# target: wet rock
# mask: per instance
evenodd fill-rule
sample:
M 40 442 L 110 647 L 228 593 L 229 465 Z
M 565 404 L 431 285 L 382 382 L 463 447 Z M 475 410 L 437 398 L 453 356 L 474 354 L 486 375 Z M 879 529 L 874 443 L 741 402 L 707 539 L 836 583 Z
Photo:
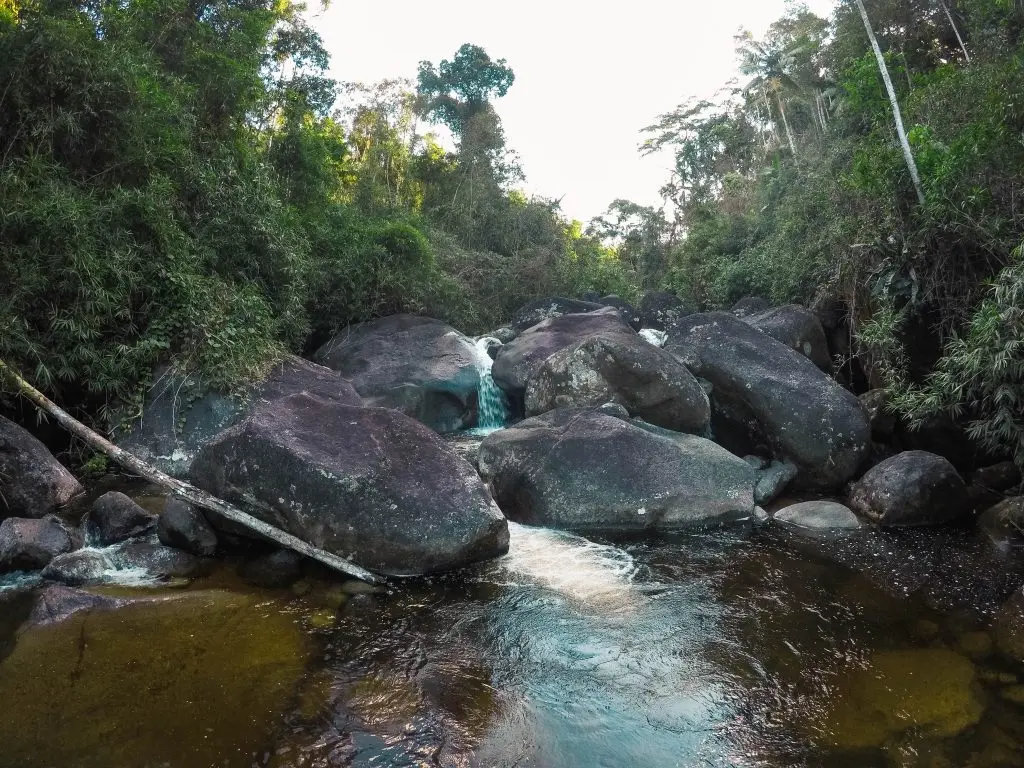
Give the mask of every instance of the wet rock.
M 192 377 L 186 378 L 165 370 L 157 376 L 157 382 L 148 394 L 143 410 L 143 416 L 116 444 L 176 478 L 186 478 L 192 460 L 202 446 L 226 428 L 241 421 L 256 405 L 303 391 L 351 405 L 362 405 L 361 398 L 352 386 L 341 374 L 298 357 L 288 357 L 271 369 L 266 379 L 241 398 L 215 391 L 202 381 Z
M 889 527 L 933 525 L 950 522 L 966 514 L 969 508 L 966 486 L 952 464 L 940 456 L 921 451 L 906 451 L 875 466 L 853 485 L 850 494 L 850 503 L 853 509 L 873 522 Z
M 753 512 L 754 472 L 749 465 L 708 440 L 626 421 L 593 409 L 559 409 L 487 436 L 481 445 L 479 459 L 481 475 L 490 483 L 500 507 L 515 521 L 572 530 L 613 530 L 672 529 L 749 518 Z
M 770 309 L 772 305 L 767 299 L 759 296 L 752 296 L 743 298 L 736 302 L 730 310 L 733 315 L 737 317 L 744 318 Z
M 885 389 L 873 389 L 859 396 L 860 401 L 869 419 L 873 441 L 884 443 L 892 439 L 895 431 L 897 422 L 896 418 L 888 409 L 888 396 Z
M 666 349 L 677 356 L 694 374 L 709 381 L 713 387 L 711 396 L 715 437 L 742 455 L 763 444 L 775 458 L 790 460 L 800 470 L 796 481 L 801 487 L 823 489 L 838 487 L 854 476 L 869 453 L 870 426 L 857 398 L 841 387 L 806 358 L 739 319 L 723 312 L 687 316 L 672 330 Z M 731 431 L 737 439 L 726 441 L 722 436 Z
M 749 324 L 771 337 L 811 360 L 818 368 L 827 373 L 832 371 L 832 363 L 824 330 L 817 316 L 809 310 L 796 304 L 790 304 L 769 309 L 743 317 Z
M 274 589 L 288 587 L 301 578 L 304 557 L 289 550 L 280 549 L 273 552 L 250 559 L 242 564 L 239 573 L 243 580 L 252 585 L 263 588 Z
M 583 314 L 566 314 L 543 321 L 520 334 L 515 340 L 503 346 L 499 352 L 492 368 L 492 374 L 496 383 L 512 397 L 524 398 L 527 383 L 549 356 L 594 334 L 636 336 L 636 332 L 626 324 L 614 308 L 602 308 Z
M 528 381 L 525 402 L 526 416 L 534 416 L 559 408 L 597 406 L 607 402 L 619 402 L 634 416 L 671 430 L 701 434 L 707 432 L 710 421 L 710 407 L 707 395 L 687 368 L 672 355 L 645 342 L 640 337 L 616 332 L 611 334 L 595 334 L 578 343 L 560 350 L 546 359 Z
M 110 491 L 99 497 L 93 502 L 85 521 L 86 529 L 92 539 L 102 545 L 108 545 L 120 542 L 132 537 L 141 535 L 153 530 L 156 525 L 157 517 L 149 513 L 124 494 L 116 491 Z
M 114 568 L 113 562 L 104 552 L 93 549 L 83 549 L 57 556 L 44 568 L 41 574 L 42 578 L 71 586 L 80 586 L 102 584 L 109 580 L 108 575 Z
M 204 448 L 192 468 L 193 483 L 317 547 L 350 559 L 369 570 L 395 575 L 414 575 L 446 570 L 505 554 L 508 546 L 507 523 L 472 467 L 449 449 L 435 432 L 394 410 L 345 406 L 302 393 L 260 407 L 244 422 L 228 430 Z
M 218 540 L 216 532 L 202 511 L 181 499 L 171 496 L 167 501 L 165 507 L 158 520 L 157 533 L 159 541 L 167 546 L 177 548 L 201 557 L 211 557 L 215 555 L 218 547 Z
M 1024 664 L 1024 587 L 1020 587 L 999 611 L 996 616 L 993 626 L 993 635 L 998 649 L 1009 658 Z
M 622 317 L 634 330 L 638 331 L 643 327 L 641 315 L 637 308 L 617 295 L 612 294 L 603 297 L 597 302 L 603 306 L 616 308 Z
M 532 301 L 522 306 L 514 313 L 510 326 L 518 334 L 546 320 L 565 315 L 587 313 L 602 309 L 603 305 L 598 303 L 599 299 L 594 301 L 581 301 L 567 298 L 551 297 Z
M 78 613 L 97 611 L 113 611 L 126 605 L 129 601 L 122 598 L 96 594 L 64 585 L 50 585 L 40 591 L 25 626 L 36 627 L 59 623 Z
M 839 677 L 831 698 L 831 708 L 823 724 L 823 741 L 833 748 L 848 749 L 878 747 L 912 729 L 920 736 L 953 737 L 979 722 L 984 709 L 974 667 L 966 658 L 946 649 L 930 648 L 875 653 L 865 668 L 856 668 Z
M 72 549 L 73 541 L 70 531 L 66 527 L 55 515 L 48 515 L 41 519 L 7 518 L 0 525 L 0 573 L 23 570 L 28 571 L 42 569 L 56 556 Z
M 401 314 L 381 318 L 347 328 L 322 346 L 315 354 L 315 360 L 348 377 L 367 405 L 396 409 L 420 421 L 438 432 L 453 432 L 476 424 L 480 375 L 479 354 L 473 341 L 442 321 L 431 318 Z
M 665 292 L 646 293 L 642 298 L 640 304 L 640 315 L 642 327 L 662 331 L 666 331 L 683 317 L 694 312 L 679 298 L 673 294 Z
M 85 491 L 73 475 L 54 458 L 42 443 L 20 426 L 0 416 L 0 520 L 7 517 L 41 518 L 67 503 L 73 498 Z
M 978 486 L 1000 493 L 1009 491 L 1020 486 L 1022 481 L 1021 472 L 1013 461 L 1003 461 L 977 470 L 971 474 L 971 484 Z
M 785 489 L 796 477 L 798 473 L 797 467 L 789 462 L 783 461 L 773 461 L 768 466 L 759 468 L 754 494 L 755 502 L 760 505 L 768 504 L 782 494 Z
M 1024 497 L 1019 496 L 1007 499 L 987 509 L 978 519 L 979 528 L 997 548 L 1004 550 L 1013 550 L 1024 549 Z
M 188 552 L 162 545 L 154 540 L 134 539 L 126 542 L 109 554 L 117 570 L 137 570 L 146 573 L 150 578 L 164 580 L 192 577 L 204 572 L 206 565 L 203 561 Z

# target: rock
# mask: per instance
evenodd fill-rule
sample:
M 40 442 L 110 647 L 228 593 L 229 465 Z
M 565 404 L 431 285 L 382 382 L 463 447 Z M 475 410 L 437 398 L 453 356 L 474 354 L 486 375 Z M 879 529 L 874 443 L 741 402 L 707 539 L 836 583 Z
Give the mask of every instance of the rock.
M 52 514 L 40 519 L 16 518 L 7 518 L 0 525 L 0 573 L 22 570 L 26 571 L 42 569 L 56 556 L 72 549 L 73 543 L 71 533 L 57 517 Z
M 218 543 L 216 532 L 202 511 L 185 501 L 176 497 L 169 497 L 158 521 L 157 532 L 159 541 L 167 546 L 177 548 L 201 557 L 211 557 L 216 554 Z
M 900 421 L 897 422 L 895 438 L 896 445 L 903 451 L 923 451 L 936 454 L 948 460 L 959 471 L 966 473 L 976 468 L 980 457 L 977 447 L 969 437 L 964 428 L 945 415 L 940 414 L 926 418 L 912 427 Z
M 660 331 L 648 328 L 644 328 L 639 331 L 639 335 L 643 340 L 652 345 L 659 348 L 663 348 L 667 341 L 667 333 L 663 331 Z
M 108 545 L 120 542 L 132 537 L 144 534 L 154 529 L 157 522 L 157 517 L 149 513 L 124 494 L 116 491 L 111 491 L 102 495 L 93 502 L 90 510 L 85 519 L 85 526 L 91 538 L 101 545 Z
M 672 355 L 645 342 L 639 336 L 615 332 L 610 334 L 595 334 L 578 343 L 560 350 L 546 359 L 528 381 L 525 400 L 526 416 L 534 416 L 559 408 L 596 406 L 609 402 L 621 403 L 632 415 L 659 426 L 676 431 L 703 434 L 710 425 L 710 407 L 708 397 L 688 369 Z
M 476 424 L 481 367 L 478 351 L 473 341 L 440 320 L 399 313 L 347 328 L 321 347 L 314 356 L 317 361 L 348 377 L 367 405 L 396 409 L 420 421 L 438 432 L 453 432 Z
M 100 595 L 63 585 L 50 585 L 40 591 L 26 625 L 32 627 L 44 626 L 59 623 L 81 611 L 111 611 L 123 607 L 128 601 L 122 598 Z
M 0 416 L 0 519 L 11 517 L 40 518 L 67 504 L 71 499 L 84 492 L 83 486 L 55 459 L 41 442 L 20 426 Z
M 888 396 L 885 389 L 873 389 L 859 396 L 860 401 L 868 417 L 871 426 L 872 438 L 876 442 L 886 443 L 893 438 L 897 423 L 896 417 L 888 409 Z
M 204 562 L 188 552 L 162 545 L 156 541 L 141 539 L 134 539 L 128 541 L 111 551 L 110 557 L 117 571 L 136 570 L 145 572 L 150 579 L 164 580 L 193 577 L 201 574 L 207 566 Z
M 546 320 L 569 314 L 576 314 L 587 313 L 602 309 L 603 305 L 595 301 L 582 301 L 558 297 L 553 297 L 534 300 L 522 306 L 514 313 L 510 326 L 517 334 Z
M 793 504 L 777 511 L 772 519 L 786 525 L 798 528 L 821 530 L 844 530 L 861 528 L 863 524 L 855 514 L 846 506 L 838 503 L 824 500 L 818 500 Z
M 831 373 L 832 363 L 825 334 L 818 317 L 808 309 L 795 304 L 790 304 L 769 309 L 743 317 L 747 323 L 806 357 L 824 372 Z
M 1001 493 L 1009 491 L 1020 486 L 1022 481 L 1021 472 L 1013 461 L 1004 461 L 976 470 L 971 476 L 971 484 Z
M 176 478 L 186 477 L 193 458 L 202 446 L 226 428 L 242 420 L 251 409 L 262 402 L 271 402 L 284 396 L 303 391 L 351 405 L 361 405 L 362 401 L 352 385 L 337 372 L 297 357 L 289 357 L 272 368 L 265 381 L 241 398 L 214 391 L 201 381 L 164 371 L 148 394 L 143 410 L 143 416 L 116 444 Z
M 242 423 L 224 432 L 202 450 L 191 470 L 194 484 L 317 547 L 350 559 L 364 568 L 391 575 L 417 575 L 451 569 L 504 554 L 508 547 L 507 523 L 472 467 L 448 448 L 438 435 L 395 410 L 346 406 L 304 393 L 261 406 Z
M 999 611 L 996 616 L 993 626 L 993 634 L 997 648 L 1008 657 L 1017 662 L 1024 664 L 1024 587 L 1020 587 Z
M 599 411 L 608 415 L 628 421 L 631 419 L 630 415 L 627 409 L 619 403 L 609 402 L 603 404 L 598 407 Z
M 480 446 L 479 471 L 492 488 L 499 505 L 511 520 L 578 531 L 601 530 L 664 530 L 750 518 L 753 512 L 754 473 L 748 464 L 706 439 L 624 421 L 595 409 L 559 409 L 489 435 Z
M 738 436 L 732 445 L 723 439 L 723 443 L 742 455 L 763 444 L 775 458 L 790 460 L 799 470 L 797 482 L 801 487 L 823 489 L 839 487 L 854 476 L 869 453 L 870 427 L 858 400 L 804 357 L 728 313 L 710 313 L 687 316 L 671 331 L 666 350 L 676 355 L 695 374 L 712 384 L 713 429 L 718 440 L 731 430 Z
M 641 314 L 635 307 L 617 295 L 612 294 L 603 297 L 597 302 L 603 306 L 616 308 L 623 318 L 634 330 L 639 331 L 643 326 Z
M 932 525 L 950 522 L 966 514 L 970 508 L 965 483 L 952 465 L 940 456 L 921 451 L 905 451 L 875 466 L 851 487 L 850 500 L 853 509 L 868 519 L 885 527 Z
M 759 468 L 754 494 L 755 502 L 760 505 L 767 504 L 776 499 L 797 476 L 798 470 L 796 466 L 786 461 L 773 461 L 767 467 Z
M 978 521 L 979 526 L 983 533 L 1000 549 L 1008 550 L 1019 549 L 1024 549 L 1024 496 L 1009 498 L 992 506 L 982 513 Z
M 692 312 L 676 295 L 665 292 L 646 293 L 641 299 L 640 306 L 641 327 L 662 331 L 666 331 L 679 320 Z
M 483 335 L 484 337 L 488 337 L 496 339 L 502 344 L 508 343 L 516 337 L 517 333 L 511 326 L 503 326 Z
M 82 549 L 57 556 L 44 568 L 41 574 L 42 578 L 74 587 L 107 583 L 109 574 L 114 568 L 113 562 L 104 552 L 94 549 Z
M 584 314 L 568 314 L 554 317 L 538 324 L 521 333 L 517 338 L 500 349 L 492 369 L 492 375 L 496 383 L 512 397 L 520 399 L 524 397 L 528 380 L 533 376 L 549 356 L 594 334 L 637 336 L 634 332 L 622 319 L 614 308 L 601 308 Z
M 767 299 L 757 296 L 743 298 L 736 302 L 730 310 L 735 317 L 745 318 L 770 309 L 772 305 Z
M 504 342 L 501 341 L 495 337 L 489 336 L 481 336 L 474 341 L 478 349 L 483 341 L 483 349 L 492 361 L 496 358 L 498 351 Z
M 277 550 L 245 561 L 239 569 L 239 573 L 243 580 L 254 586 L 270 589 L 286 588 L 302 578 L 302 569 L 304 558 L 291 550 L 279 549 Z

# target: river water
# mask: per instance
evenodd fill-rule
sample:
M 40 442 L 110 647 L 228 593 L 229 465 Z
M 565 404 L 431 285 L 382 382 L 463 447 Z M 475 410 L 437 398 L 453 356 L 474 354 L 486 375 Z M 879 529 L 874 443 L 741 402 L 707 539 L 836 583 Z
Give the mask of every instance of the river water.
M 986 630 L 992 612 L 1020 578 L 1019 571 L 965 531 L 869 534 L 832 542 L 800 539 L 779 531 L 734 529 L 634 541 L 602 542 L 513 524 L 509 556 L 459 574 L 401 582 L 380 594 L 314 574 L 288 590 L 261 590 L 241 584 L 230 564 L 184 588 L 115 589 L 118 596 L 147 599 L 116 611 L 79 614 L 64 622 L 20 632 L 0 621 L 0 766 L 204 767 L 209 766 L 529 766 L 557 768 L 635 766 L 949 766 L 977 768 L 1024 765 L 1024 679 L 995 653 Z

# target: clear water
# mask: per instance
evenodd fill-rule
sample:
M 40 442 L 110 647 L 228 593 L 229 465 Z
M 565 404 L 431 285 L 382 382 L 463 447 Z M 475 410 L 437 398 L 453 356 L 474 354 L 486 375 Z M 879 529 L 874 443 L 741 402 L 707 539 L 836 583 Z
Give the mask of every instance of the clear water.
M 476 342 L 480 375 L 478 394 L 478 423 L 474 433 L 485 435 L 507 425 L 510 415 L 509 403 L 504 392 L 494 381 L 491 372 L 493 362 L 486 350 L 489 343 L 501 343 L 490 337 L 483 337 Z

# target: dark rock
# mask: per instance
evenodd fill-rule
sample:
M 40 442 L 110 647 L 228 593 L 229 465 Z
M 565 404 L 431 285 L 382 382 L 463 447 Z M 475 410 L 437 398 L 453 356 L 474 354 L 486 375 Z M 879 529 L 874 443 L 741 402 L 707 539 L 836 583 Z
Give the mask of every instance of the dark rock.
M 492 361 L 495 359 L 500 348 L 505 343 L 497 338 L 492 336 L 482 336 L 477 339 L 475 343 L 479 346 L 483 341 L 483 347 L 485 352 Z
M 791 304 L 772 308 L 744 317 L 746 322 L 811 360 L 818 368 L 827 373 L 832 371 L 832 363 L 824 331 L 818 318 L 813 312 L 799 305 Z
M 602 309 L 603 305 L 596 301 L 581 301 L 567 298 L 551 297 L 532 301 L 519 308 L 514 314 L 510 326 L 517 334 L 546 320 L 564 315 L 586 313 Z
M 243 580 L 254 586 L 271 589 L 284 588 L 289 586 L 299 580 L 302 576 L 303 556 L 289 550 L 279 549 L 279 550 L 250 559 L 244 562 L 240 568 L 239 573 Z
M 386 317 L 353 326 L 341 332 L 319 349 L 315 356 L 318 361 L 350 378 L 352 384 L 368 405 L 395 409 L 415 418 L 438 432 L 453 432 L 476 424 L 480 375 L 479 353 L 473 341 L 442 321 L 431 318 L 402 314 Z
M 186 478 L 192 459 L 202 446 L 226 428 L 242 420 L 254 406 L 298 392 L 309 392 L 318 396 L 353 405 L 361 405 L 361 399 L 350 383 L 337 372 L 297 357 L 288 357 L 272 369 L 264 382 L 254 388 L 243 398 L 211 390 L 205 383 L 193 378 L 184 378 L 165 369 L 146 398 L 142 419 L 133 425 L 130 432 L 116 442 L 119 446 L 174 477 Z
M 481 445 L 479 456 L 480 473 L 493 489 L 499 505 L 511 519 L 526 523 L 575 530 L 663 530 L 726 522 L 750 517 L 753 512 L 754 471 L 749 465 L 708 440 L 636 423 L 630 423 L 595 409 L 558 409 L 487 436 Z
M 11 517 L 40 518 L 52 512 L 83 492 L 83 487 L 50 453 L 42 443 L 20 426 L 0 416 L 0 519 Z
M 870 426 L 858 400 L 803 356 L 726 312 L 686 316 L 671 332 L 666 349 L 677 356 L 696 375 L 712 383 L 713 428 L 718 439 L 739 454 L 768 450 L 774 458 L 790 460 L 800 470 L 796 483 L 805 488 L 837 488 L 854 476 L 868 455 Z M 739 436 L 732 446 L 722 438 L 729 430 Z
M 888 396 L 885 389 L 873 389 L 859 396 L 860 401 L 869 419 L 873 440 L 882 443 L 886 443 L 892 439 L 897 425 L 896 417 L 888 409 Z
M 967 434 L 964 428 L 945 415 L 937 415 L 925 419 L 912 427 L 900 421 L 897 423 L 895 443 L 900 449 L 906 451 L 913 450 L 929 452 L 944 457 L 960 471 L 966 473 L 977 467 L 979 462 L 985 460 Z
M 772 305 L 766 298 L 756 296 L 742 298 L 734 304 L 730 311 L 735 317 L 745 318 L 770 309 Z
M 207 566 L 202 560 L 187 552 L 175 548 L 164 546 L 155 541 L 143 539 L 134 539 L 126 542 L 110 552 L 110 557 L 117 570 L 131 570 L 140 569 L 146 572 L 150 578 L 163 580 L 196 576 L 204 572 Z
M 1006 499 L 985 510 L 978 519 L 979 528 L 998 548 L 1006 550 L 1018 550 L 1024 548 L 1024 495 Z
M 694 312 L 682 300 L 673 294 L 665 292 L 646 293 L 641 300 L 640 307 L 641 327 L 655 330 L 666 331 L 682 318 Z
M 609 402 L 620 403 L 632 415 L 671 430 L 701 434 L 707 432 L 710 421 L 710 405 L 706 394 L 687 368 L 668 352 L 648 344 L 638 336 L 617 332 L 610 334 L 595 334 L 578 343 L 560 350 L 547 358 L 529 380 L 525 400 L 526 416 L 534 416 L 559 408 L 597 406 Z
M 213 557 L 217 551 L 218 541 L 216 532 L 202 511 L 187 502 L 176 497 L 169 497 L 158 521 L 157 532 L 159 541 L 167 546 L 177 548 L 201 557 Z
M 613 294 L 602 297 L 598 302 L 603 306 L 616 308 L 623 318 L 634 330 L 638 331 L 643 327 L 641 314 L 633 305 L 616 295 Z
M 23 570 L 37 570 L 43 568 L 56 556 L 72 549 L 73 543 L 71 533 L 55 515 L 49 515 L 41 519 L 9 518 L 0 523 L 0 573 Z
M 41 574 L 42 578 L 71 586 L 97 585 L 108 581 L 110 572 L 114 570 L 113 562 L 106 553 L 95 549 L 82 549 L 57 556 L 44 568 Z
M 116 491 L 110 491 L 97 498 L 93 503 L 84 523 L 90 537 L 101 545 L 110 545 L 151 531 L 156 527 L 157 517 L 149 513 L 124 494 Z
M 886 527 L 933 525 L 953 521 L 967 513 L 969 506 L 966 486 L 952 464 L 940 456 L 921 451 L 905 451 L 875 466 L 851 487 L 850 500 L 853 509 L 870 520 Z
M 527 383 L 549 356 L 594 334 L 621 334 L 632 336 L 637 336 L 614 308 L 600 308 L 584 314 L 566 314 L 543 321 L 520 334 L 516 339 L 501 348 L 494 363 L 492 374 L 495 382 L 511 396 L 520 399 L 524 397 Z
M 393 575 L 414 575 L 446 570 L 501 555 L 508 550 L 507 523 L 470 464 L 453 453 L 433 431 L 394 410 L 345 406 L 301 393 L 266 405 L 204 447 L 192 468 L 193 483 L 319 548 L 343 556 L 370 570 Z
M 1020 486 L 1022 481 L 1021 472 L 1013 461 L 1004 461 L 976 470 L 971 476 L 971 484 L 979 486 L 999 493 L 1009 491 Z
M 779 510 L 773 516 L 774 520 L 785 525 L 800 528 L 818 530 L 845 530 L 861 528 L 863 525 L 854 512 L 844 505 L 832 501 L 818 500 L 794 504 Z
M 516 337 L 517 333 L 511 326 L 504 326 L 482 335 L 485 337 L 490 337 L 498 340 L 502 344 L 508 343 Z
M 797 476 L 798 470 L 796 466 L 786 461 L 773 461 L 766 467 L 760 468 L 757 473 L 757 477 L 754 494 L 755 503 L 759 505 L 765 505 L 776 499 Z
M 39 592 L 36 602 L 27 621 L 27 626 L 41 626 L 60 622 L 79 612 L 101 610 L 115 610 L 128 603 L 126 599 L 95 594 L 68 586 L 55 584 L 48 586 Z
M 1004 654 L 1017 662 L 1024 663 L 1024 587 L 1020 587 L 998 613 L 993 626 L 993 632 L 998 649 Z
M 619 403 L 609 402 L 603 404 L 598 407 L 599 411 L 611 416 L 629 421 L 631 417 L 628 410 Z

